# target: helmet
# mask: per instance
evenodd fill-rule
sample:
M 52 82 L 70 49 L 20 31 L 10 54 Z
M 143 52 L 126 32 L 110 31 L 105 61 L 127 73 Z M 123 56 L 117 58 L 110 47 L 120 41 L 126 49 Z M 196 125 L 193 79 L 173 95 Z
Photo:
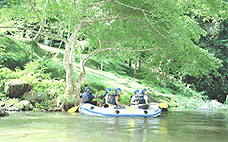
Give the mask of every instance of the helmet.
M 91 89 L 87 86 L 86 88 L 85 86 L 85 90 L 89 90 Z
M 120 91 L 122 90 L 120 88 L 116 88 L 115 90 L 116 94 L 119 90 Z
M 148 91 L 144 88 L 141 92 L 142 92 L 143 95 L 145 91 Z
M 108 88 L 107 87 L 106 92 L 110 92 L 111 90 L 112 89 Z
M 135 94 L 139 93 L 139 90 L 135 90 L 134 93 Z

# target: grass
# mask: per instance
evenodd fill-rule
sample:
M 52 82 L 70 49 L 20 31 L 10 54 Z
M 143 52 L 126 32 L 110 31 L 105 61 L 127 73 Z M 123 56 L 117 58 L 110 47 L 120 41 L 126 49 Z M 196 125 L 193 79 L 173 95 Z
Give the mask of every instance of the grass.
M 127 91 L 128 92 L 132 92 L 136 89 L 142 89 L 146 87 L 136 81 L 138 80 L 131 77 L 125 75 L 121 75 L 116 73 L 112 73 L 107 71 L 101 71 L 94 68 L 87 67 L 85 68 L 86 72 L 86 76 L 83 82 L 85 84 L 99 84 L 104 86 L 108 88 L 114 89 L 117 88 L 117 87 Z M 40 48 L 49 52 L 53 53 L 57 53 L 64 54 L 64 50 L 55 48 L 48 46 L 44 46 L 46 45 L 39 44 Z M 75 63 L 75 68 L 76 78 L 80 71 L 79 63 Z M 55 61 L 59 62 L 62 60 L 56 60 Z M 95 60 L 93 57 L 91 60 Z
M 104 95 L 104 90 L 107 88 L 111 88 L 113 93 L 116 88 L 121 88 L 122 90 L 122 94 L 121 99 L 124 103 L 129 104 L 130 98 L 130 97 L 136 89 L 141 90 L 144 88 L 147 88 L 150 94 L 157 100 L 168 103 L 172 106 L 178 106 L 183 105 L 183 103 L 179 103 L 181 99 L 189 99 L 186 97 L 182 97 L 175 95 L 175 91 L 169 88 L 153 87 L 146 86 L 145 84 L 138 82 L 143 82 L 132 77 L 122 73 L 122 70 L 124 70 L 124 64 L 120 67 L 118 67 L 122 69 L 120 71 L 116 70 L 101 71 L 97 69 L 98 68 L 94 66 L 94 62 L 97 66 L 99 64 L 94 56 L 94 58 L 89 59 L 93 61 L 89 62 L 87 62 L 85 70 L 86 70 L 86 75 L 84 80 L 83 81 L 83 86 L 90 86 L 91 89 L 93 93 L 98 92 L 100 92 L 100 96 Z M 55 53 L 64 54 L 64 50 L 51 47 L 40 44 L 39 43 L 40 48 L 49 52 L 52 54 Z M 75 63 L 75 77 L 76 79 L 80 72 L 80 68 L 79 64 L 80 63 Z M 112 63 L 106 62 L 104 65 L 104 69 L 106 65 L 107 67 L 105 68 L 111 68 Z M 52 59 L 54 60 L 60 64 L 62 64 L 62 60 L 55 58 L 57 59 Z M 77 58 L 75 62 L 79 61 Z M 80 56 L 75 56 L 78 58 Z

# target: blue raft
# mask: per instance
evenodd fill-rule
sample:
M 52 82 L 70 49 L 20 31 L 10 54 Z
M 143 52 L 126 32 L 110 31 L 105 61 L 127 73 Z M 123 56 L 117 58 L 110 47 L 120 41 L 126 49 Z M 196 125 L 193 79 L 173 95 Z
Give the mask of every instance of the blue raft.
M 79 108 L 80 113 L 87 114 L 87 115 L 100 116 L 120 117 L 157 117 L 161 115 L 161 111 L 162 111 L 160 107 L 155 103 L 150 104 L 150 107 L 147 109 L 138 109 L 140 108 L 136 105 L 128 107 L 124 109 L 120 109 L 108 108 L 98 107 L 91 104 L 86 103 L 82 105 Z

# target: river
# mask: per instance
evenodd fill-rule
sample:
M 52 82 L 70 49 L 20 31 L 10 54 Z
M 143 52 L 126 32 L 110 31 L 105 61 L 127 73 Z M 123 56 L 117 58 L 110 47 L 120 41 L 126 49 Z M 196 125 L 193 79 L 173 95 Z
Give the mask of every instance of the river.
M 9 116 L 0 118 L 0 142 L 228 142 L 228 112 L 185 111 L 168 111 L 170 112 L 164 113 L 158 118 L 128 118 L 106 117 L 99 117 L 89 116 L 77 113 L 78 114 L 72 114 L 65 112 L 54 113 L 48 112 L 18 112 L 10 113 Z

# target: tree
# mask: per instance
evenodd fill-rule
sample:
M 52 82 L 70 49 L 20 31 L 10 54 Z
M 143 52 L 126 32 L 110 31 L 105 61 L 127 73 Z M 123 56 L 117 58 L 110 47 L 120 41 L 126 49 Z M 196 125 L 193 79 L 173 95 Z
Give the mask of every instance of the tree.
M 221 102 L 224 103 L 226 100 L 227 95 L 228 91 L 227 92 L 228 81 L 228 77 L 227 70 L 228 66 L 227 51 L 228 53 L 227 45 L 228 47 L 227 40 L 227 34 L 228 29 L 226 28 L 228 24 L 227 19 L 226 21 L 220 22 L 215 22 L 209 21 L 205 22 L 201 21 L 200 22 L 203 28 L 207 30 L 209 34 L 205 37 L 200 40 L 199 45 L 200 47 L 209 51 L 209 53 L 213 54 L 222 61 L 222 65 L 219 69 L 219 71 L 220 75 L 215 76 L 212 71 L 206 75 L 201 75 L 197 78 L 190 76 L 186 76 L 185 82 L 193 84 L 198 91 L 204 91 L 207 96 L 211 99 L 216 99 Z
M 134 0 L 129 1 L 117 0 L 80 0 L 76 1 L 60 0 L 53 1 L 43 0 L 32 1 L 32 6 L 33 10 L 29 9 L 24 10 L 36 17 L 36 23 L 40 23 L 40 26 L 49 28 L 43 28 L 43 34 L 48 36 L 47 32 L 57 28 L 56 34 L 60 35 L 63 26 L 71 35 L 68 39 L 53 36 L 48 37 L 57 38 L 65 42 L 65 52 L 63 61 L 66 72 L 66 81 L 67 85 L 65 98 L 70 98 L 74 95 L 79 96 L 81 84 L 85 74 L 85 64 L 87 60 L 96 55 L 106 51 L 110 51 L 114 54 L 113 58 L 129 57 L 136 56 L 137 52 L 143 52 L 144 56 L 144 62 L 143 66 L 149 66 L 153 69 L 157 69 L 168 74 L 171 72 L 177 76 L 182 77 L 188 75 L 197 76 L 200 74 L 207 74 L 209 70 L 216 71 L 221 64 L 219 60 L 214 57 L 204 50 L 194 44 L 199 41 L 201 35 L 207 34 L 198 24 L 194 15 L 198 15 L 206 20 L 220 20 L 227 15 L 225 1 L 221 0 L 214 1 L 209 3 L 204 0 L 191 0 L 186 1 L 178 0 L 165 0 L 161 1 L 153 0 L 146 0 L 142 1 Z M 81 57 L 80 63 L 81 73 L 75 81 L 74 76 L 74 62 L 75 47 L 80 48 L 88 55 Z M 89 48 L 83 49 L 79 45 L 81 40 L 87 40 L 89 44 Z M 28 8 L 29 0 L 28 3 L 22 3 L 19 5 L 14 5 L 14 7 L 23 6 Z M 43 18 L 47 20 L 46 25 L 42 25 Z M 61 109 L 66 101 L 63 101 Z M 22 21 L 27 18 L 21 18 Z M 214 9 L 215 4 L 217 9 Z

